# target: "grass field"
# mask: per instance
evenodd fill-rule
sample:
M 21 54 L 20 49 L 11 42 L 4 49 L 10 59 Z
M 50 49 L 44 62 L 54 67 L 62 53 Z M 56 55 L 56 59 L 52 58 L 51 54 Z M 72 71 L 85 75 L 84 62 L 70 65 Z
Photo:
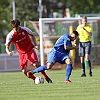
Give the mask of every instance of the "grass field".
M 45 83 L 43 84 L 35 85 L 32 80 L 24 76 L 22 72 L 12 72 L 0 73 L 0 100 L 100 100 L 100 68 L 93 68 L 93 77 L 89 77 L 88 73 L 88 69 L 87 71 L 86 69 L 87 77 L 80 77 L 81 73 L 81 69 L 73 70 L 73 72 L 71 76 L 71 79 L 72 83 L 66 84 L 64 83 L 65 75 L 65 70 L 49 71 L 47 71 L 47 74 L 52 78 L 53 82 L 52 84 L 48 84 L 45 80 Z M 36 74 L 36 76 L 39 76 L 41 74 Z

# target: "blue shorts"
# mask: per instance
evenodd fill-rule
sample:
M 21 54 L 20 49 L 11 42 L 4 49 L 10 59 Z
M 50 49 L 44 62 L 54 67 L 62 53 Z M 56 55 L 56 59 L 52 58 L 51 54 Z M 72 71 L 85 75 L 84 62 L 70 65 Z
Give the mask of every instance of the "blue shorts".
M 55 64 L 57 62 L 61 64 L 65 64 L 65 59 L 70 58 L 68 54 L 66 52 L 64 53 L 57 51 L 53 49 L 49 54 L 48 57 L 47 63 Z
M 90 56 L 91 48 L 91 42 L 90 41 L 88 42 L 79 42 L 79 56 L 85 56 L 85 54 L 89 54 Z

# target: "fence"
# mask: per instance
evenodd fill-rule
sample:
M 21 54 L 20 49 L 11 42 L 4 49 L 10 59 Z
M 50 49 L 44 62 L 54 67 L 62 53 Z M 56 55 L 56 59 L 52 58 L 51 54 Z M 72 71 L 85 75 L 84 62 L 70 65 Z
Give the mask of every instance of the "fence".
M 18 54 L 14 54 L 13 56 L 9 56 L 8 54 L 0 54 L 0 72 L 5 71 L 19 71 L 20 70 L 19 67 Z

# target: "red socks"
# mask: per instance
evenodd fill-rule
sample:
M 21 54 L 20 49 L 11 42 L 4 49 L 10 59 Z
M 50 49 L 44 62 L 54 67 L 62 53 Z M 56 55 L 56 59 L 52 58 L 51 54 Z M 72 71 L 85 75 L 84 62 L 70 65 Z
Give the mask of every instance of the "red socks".
M 39 72 L 44 76 L 45 79 L 48 78 L 48 77 L 45 72 L 46 71 L 41 71 L 43 72 Z
M 24 73 L 27 77 L 33 79 L 34 81 L 36 77 L 30 72 L 25 73 L 24 71 Z

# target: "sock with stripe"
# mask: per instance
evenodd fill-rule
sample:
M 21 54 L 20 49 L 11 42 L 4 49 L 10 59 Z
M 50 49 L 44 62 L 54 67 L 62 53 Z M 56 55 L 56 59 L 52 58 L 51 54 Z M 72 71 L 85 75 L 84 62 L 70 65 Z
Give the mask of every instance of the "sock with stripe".
M 36 77 L 33 75 L 29 74 L 29 77 L 27 78 L 30 78 L 34 80 L 35 80 Z M 24 73 L 27 77 L 27 73 L 25 72 Z

